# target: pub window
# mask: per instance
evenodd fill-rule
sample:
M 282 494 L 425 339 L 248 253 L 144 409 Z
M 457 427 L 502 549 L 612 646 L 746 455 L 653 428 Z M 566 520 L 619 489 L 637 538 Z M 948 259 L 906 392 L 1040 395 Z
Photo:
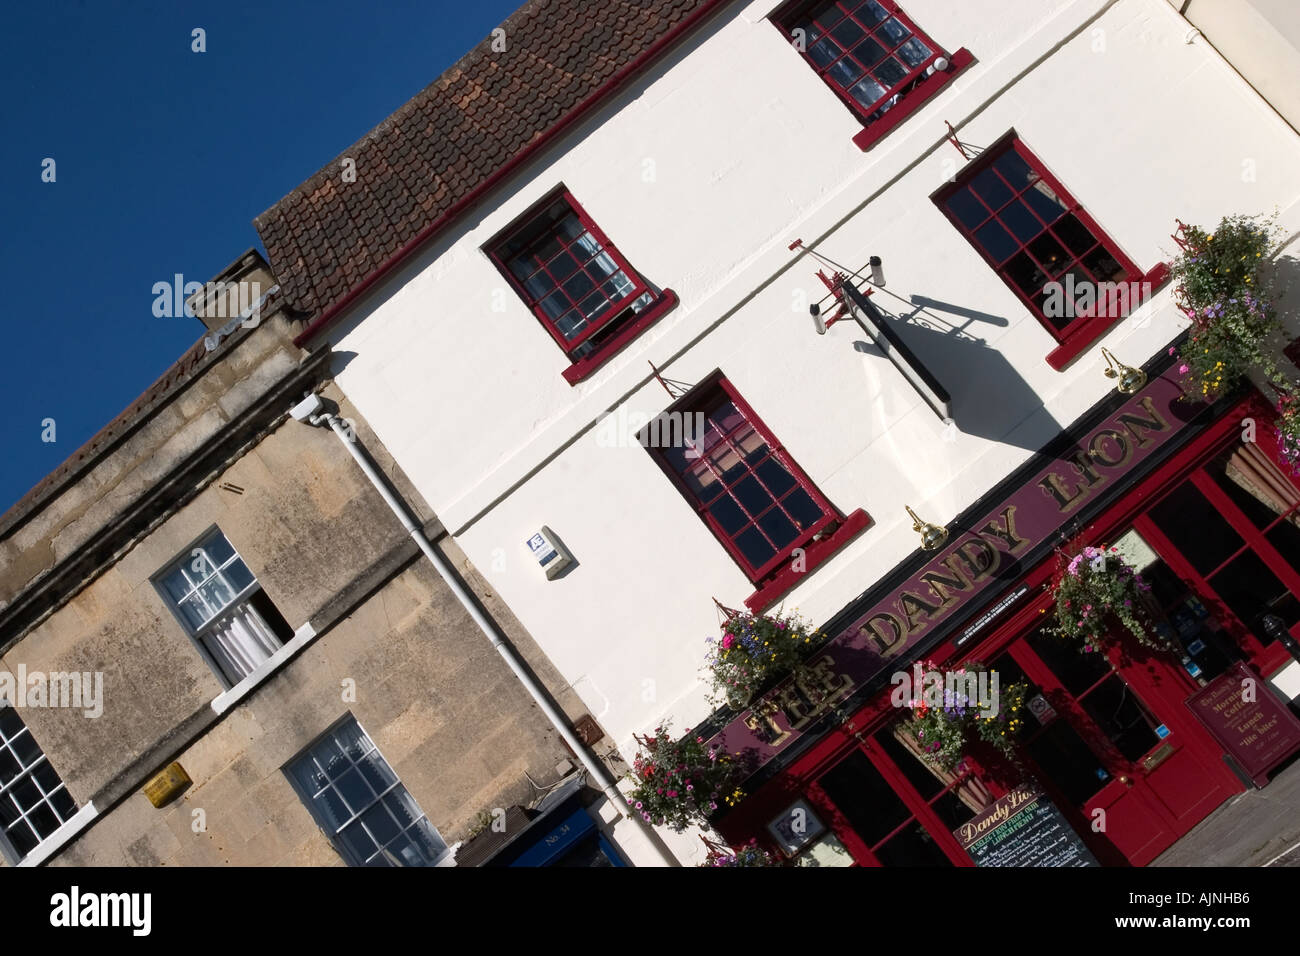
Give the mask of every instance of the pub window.
M 887 0 L 819 0 L 795 3 L 776 13 L 771 19 L 819 77 L 867 127 L 854 141 L 864 150 L 945 83 L 953 71 L 969 63 L 972 56 L 963 49 L 949 58 L 940 46 L 917 26 L 897 3 Z
M 648 450 L 704 522 L 753 583 L 760 586 L 779 572 L 793 551 L 843 519 L 729 382 L 720 374 L 690 392 L 672 408 L 688 421 L 702 421 L 700 432 L 678 443 L 648 443 Z
M 492 261 L 572 363 L 564 377 L 572 383 L 581 379 L 677 302 L 672 290 L 656 290 L 640 275 L 566 189 L 559 189 L 484 248 Z
M 933 197 L 939 208 L 1059 344 L 1049 361 L 1057 369 L 1101 335 L 1111 323 L 1136 306 L 1142 290 L 1140 270 L 1013 132 L 981 155 Z

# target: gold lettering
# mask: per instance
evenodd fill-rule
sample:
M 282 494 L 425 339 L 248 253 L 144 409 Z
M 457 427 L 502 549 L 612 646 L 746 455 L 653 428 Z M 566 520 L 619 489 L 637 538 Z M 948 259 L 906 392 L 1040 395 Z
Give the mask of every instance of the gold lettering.
M 1153 399 L 1148 395 L 1139 402 L 1150 417 L 1142 419 L 1136 412 L 1130 412 L 1119 415 L 1116 420 L 1129 432 L 1138 447 L 1144 447 L 1152 440 L 1138 433 L 1139 428 L 1148 431 L 1167 431 L 1170 427 L 1168 422 L 1160 416 L 1153 406 Z
M 920 597 L 908 591 L 904 591 L 900 596 L 899 602 L 909 633 L 921 630 L 926 626 L 926 622 L 917 620 L 918 614 L 930 617 L 940 610 L 941 606 L 923 601 Z
M 960 555 L 970 569 L 970 576 L 973 581 L 978 581 L 992 574 L 997 568 L 1001 561 L 1001 553 L 981 538 L 972 538 L 959 549 Z M 968 551 L 972 548 L 976 549 L 977 554 L 974 558 Z
M 1105 429 L 1096 433 L 1089 442 L 1088 450 L 1091 457 L 1104 466 L 1111 467 L 1126 465 L 1132 456 L 1133 449 L 1123 432 L 1111 429 Z M 1120 454 L 1118 458 L 1111 458 L 1103 454 L 1103 449 L 1107 438 L 1111 439 L 1118 447 Z
M 968 590 L 974 585 L 955 564 L 959 555 L 953 554 L 940 563 L 950 572 L 951 576 L 942 574 L 937 570 L 930 570 L 920 575 L 921 581 L 928 585 L 935 597 L 941 602 L 941 606 L 947 606 L 958 598 L 950 592 L 949 588 L 964 590 Z
M 878 652 L 881 656 L 888 656 L 893 648 L 901 644 L 903 637 L 903 628 L 898 619 L 891 614 L 884 612 L 873 615 L 859 628 L 859 632 L 865 635 L 868 640 L 876 644 Z M 875 621 L 882 621 L 887 625 L 892 636 L 888 638 L 884 631 L 875 626 Z
M 1040 488 L 1056 502 L 1059 511 L 1063 513 L 1070 511 L 1089 494 L 1089 490 L 1081 485 L 1069 490 L 1063 484 L 1064 479 L 1053 471 L 1038 482 Z
M 1017 547 L 1028 543 L 1028 539 L 1019 538 L 1015 530 L 1015 505 L 1007 505 L 1002 514 L 1002 526 L 999 526 L 997 518 L 993 519 L 982 529 L 983 533 L 993 536 L 1006 542 L 1009 550 L 1014 552 Z

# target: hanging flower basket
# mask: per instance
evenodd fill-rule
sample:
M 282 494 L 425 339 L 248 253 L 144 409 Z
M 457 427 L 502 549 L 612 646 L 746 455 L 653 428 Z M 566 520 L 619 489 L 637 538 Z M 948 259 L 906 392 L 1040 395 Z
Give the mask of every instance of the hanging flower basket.
M 1280 361 L 1284 340 L 1265 266 L 1285 236 L 1274 217 L 1236 215 L 1223 218 L 1212 233 L 1193 225 L 1179 224 L 1178 240 L 1183 249 L 1170 270 L 1177 283 L 1178 305 L 1192 322 L 1183 348 L 1169 350 L 1179 358 L 1177 369 L 1189 398 L 1212 401 L 1253 377 L 1269 384 L 1277 395 L 1277 426 L 1281 459 L 1295 472 L 1300 469 L 1300 409 L 1296 408 L 1300 387 L 1290 372 L 1290 362 Z
M 748 706 L 755 694 L 777 680 L 800 671 L 804 659 L 822 636 L 811 631 L 794 615 L 754 615 L 746 613 L 732 613 L 724 623 L 720 637 L 708 639 L 710 647 L 706 661 L 712 684 L 710 700 L 715 706 L 725 704 L 738 712 Z
M 1024 726 L 1023 713 L 1028 692 L 1028 683 L 1020 682 L 999 688 L 997 701 L 981 701 L 971 698 L 964 679 L 990 670 L 982 662 L 973 661 L 951 672 L 955 678 L 954 687 L 944 687 L 941 703 L 925 694 L 908 701 L 907 706 L 911 711 L 910 730 L 925 761 L 946 772 L 958 772 L 972 743 L 978 740 L 991 745 L 1005 757 L 1014 762 L 1017 758 L 1015 736 Z M 941 671 L 936 665 L 926 661 L 925 671 Z
M 778 867 L 784 865 L 784 861 L 759 845 L 757 839 L 752 839 L 747 843 L 735 851 L 713 844 L 708 844 L 709 850 L 705 862 L 698 865 L 704 867 Z
M 1168 642 L 1158 632 L 1150 598 L 1150 585 L 1122 557 L 1116 548 L 1086 547 L 1071 557 L 1064 556 L 1053 589 L 1056 606 L 1056 625 L 1049 629 L 1066 640 L 1079 642 L 1082 653 L 1102 653 L 1116 638 L 1118 629 L 1127 632 L 1141 645 L 1155 649 L 1169 650 Z
M 688 734 L 677 740 L 671 739 L 666 725 L 655 728 L 654 737 L 636 737 L 642 750 L 634 759 L 629 777 L 634 785 L 626 797 L 628 805 L 648 823 L 682 832 L 691 826 L 707 826 L 709 816 L 723 804 L 734 805 L 744 794 L 735 785 L 739 770 L 731 756 L 721 752 L 717 744 L 705 746 L 704 738 Z

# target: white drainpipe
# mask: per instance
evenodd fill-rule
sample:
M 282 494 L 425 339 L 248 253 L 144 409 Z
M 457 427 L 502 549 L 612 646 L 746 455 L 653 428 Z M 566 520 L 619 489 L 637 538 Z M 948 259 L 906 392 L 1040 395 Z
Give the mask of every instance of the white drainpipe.
M 514 650 L 492 620 L 483 614 L 443 555 L 432 546 L 402 500 L 394 493 L 363 451 L 351 428 L 339 417 L 326 411 L 320 396 L 312 394 L 290 411 L 295 420 L 314 425 L 328 424 L 423 553 L 428 558 L 452 592 L 519 680 L 569 747 L 578 757 L 619 814 L 632 819 L 625 811 L 626 798 L 617 788 L 604 765 L 590 753 L 586 745 L 573 731 L 564 715 L 553 706 L 547 694 L 522 664 Z M 663 849 L 658 839 L 651 833 L 650 844 L 665 865 L 678 866 L 678 862 Z

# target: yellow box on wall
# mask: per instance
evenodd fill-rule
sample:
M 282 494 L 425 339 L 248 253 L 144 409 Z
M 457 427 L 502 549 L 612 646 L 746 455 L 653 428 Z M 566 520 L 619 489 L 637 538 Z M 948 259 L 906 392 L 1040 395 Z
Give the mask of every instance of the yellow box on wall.
M 143 792 L 155 808 L 161 808 L 174 799 L 192 782 L 179 762 L 173 762 L 144 785 Z

